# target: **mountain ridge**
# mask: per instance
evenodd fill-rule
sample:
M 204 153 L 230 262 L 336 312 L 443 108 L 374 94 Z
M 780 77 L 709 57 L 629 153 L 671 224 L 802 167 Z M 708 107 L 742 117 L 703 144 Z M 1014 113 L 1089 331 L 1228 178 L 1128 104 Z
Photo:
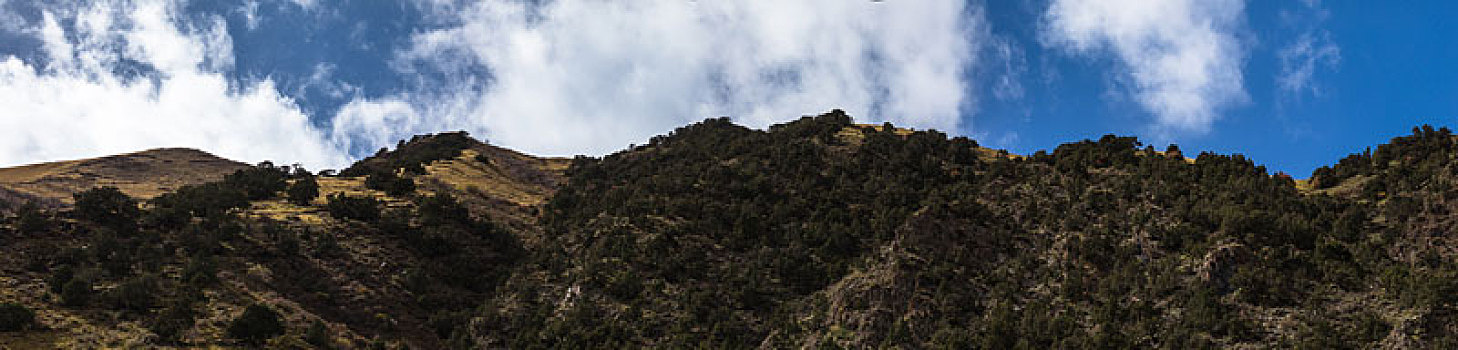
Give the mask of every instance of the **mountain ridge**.
M 322 176 L 265 163 L 142 201 L 103 188 L 84 191 L 82 204 L 57 210 L 13 209 L 0 222 L 0 244 L 17 253 L 0 260 L 0 302 L 15 300 L 38 315 L 24 343 L 64 347 L 193 346 L 492 348 L 758 347 L 763 348 L 1071 348 L 1444 347 L 1458 343 L 1458 251 L 1452 249 L 1458 209 L 1458 143 L 1447 128 L 1425 127 L 1313 174 L 1310 184 L 1272 173 L 1243 156 L 1202 153 L 1190 159 L 1173 147 L 1161 153 L 1131 137 L 1110 136 L 1065 144 L 1051 151 L 1018 157 L 935 131 L 857 124 L 842 111 L 834 111 L 756 130 L 717 117 L 683 127 L 632 148 L 601 157 L 537 158 L 453 133 L 415 136 L 358 163 L 350 175 Z M 283 330 L 255 337 L 230 331 L 252 305 L 276 313 Z M 95 287 L 91 299 L 80 289 L 68 292 L 68 284 Z M 142 284 L 155 293 L 127 293 Z M 119 319 L 140 327 L 111 327 Z

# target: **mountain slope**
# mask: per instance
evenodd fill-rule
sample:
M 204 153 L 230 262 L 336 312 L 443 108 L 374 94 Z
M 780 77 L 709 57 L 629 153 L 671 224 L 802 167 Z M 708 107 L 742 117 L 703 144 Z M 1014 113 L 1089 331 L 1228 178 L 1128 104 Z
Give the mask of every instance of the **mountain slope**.
M 567 184 L 543 210 L 548 241 L 486 309 L 473 334 L 487 347 L 690 347 L 694 346 L 837 347 L 911 346 L 1008 348 L 1020 343 L 1035 346 L 1189 347 L 1253 345 L 1300 341 L 1303 334 L 1252 332 L 1329 311 L 1325 305 L 1269 320 L 1257 315 L 1291 308 L 1317 295 L 1368 292 L 1334 287 L 1325 270 L 1297 269 L 1279 278 L 1262 274 L 1284 266 L 1317 264 L 1310 255 L 1331 229 L 1317 217 L 1323 210 L 1340 210 L 1340 204 L 1298 193 L 1289 179 L 1271 176 L 1244 157 L 1203 154 L 1191 163 L 1181 156 L 1162 156 L 1131 138 L 1108 137 L 1061 146 L 1052 153 L 1023 158 L 985 156 L 975 142 L 938 133 L 855 126 L 844 113 L 834 112 L 757 131 L 716 119 L 685 127 L 638 148 L 574 164 Z M 1373 341 L 1339 332 L 1332 333 L 1340 341 Z
M 250 304 L 261 303 L 285 316 L 282 320 L 293 336 L 274 339 L 268 347 L 309 347 L 308 341 L 348 348 L 395 344 L 429 348 L 445 347 L 454 325 L 464 320 L 521 252 L 519 237 L 538 237 L 533 204 L 552 194 L 566 160 L 536 158 L 490 146 L 459 134 L 423 135 L 371 158 L 378 173 L 355 176 L 317 176 L 295 169 L 264 164 L 213 177 L 217 182 L 188 185 L 149 200 L 141 215 L 124 218 L 122 226 L 110 225 L 121 212 L 89 212 L 95 202 L 79 203 L 71 210 L 51 212 L 22 208 L 0 223 L 0 242 L 10 254 L 0 259 L 0 302 L 19 302 L 35 311 L 41 329 L 18 338 L 0 337 L 0 345 L 22 347 L 130 347 L 144 345 L 247 345 L 231 340 L 228 325 Z M 73 173 L 104 173 L 144 188 L 175 185 L 167 181 L 148 183 L 143 173 L 170 174 L 134 165 L 126 177 L 92 160 L 0 171 L 9 174 L 40 174 L 18 182 Z M 337 195 L 362 201 L 377 214 L 373 219 L 336 214 Z M 372 187 L 370 177 L 387 172 L 416 185 L 406 194 Z M 180 160 L 154 161 L 171 153 L 148 152 L 100 159 L 113 164 L 115 158 L 176 164 Z M 302 182 L 319 184 L 313 198 L 292 198 L 290 189 Z M 78 283 L 90 286 L 80 302 L 61 286 Z M 87 198 L 116 198 L 104 190 L 87 190 Z M 324 337 L 305 339 L 305 330 L 313 329 Z M 433 160 L 401 155 L 436 154 Z M 464 141 L 442 146 L 441 137 Z M 151 292 L 133 293 L 131 288 L 145 288 Z
M 116 189 L 87 189 L 74 206 L 54 211 L 19 206 L 1 221 L 0 302 L 35 311 L 38 321 L 0 335 L 0 345 L 16 347 L 251 346 L 286 348 L 871 348 L 1452 348 L 1458 341 L 1458 255 L 1451 238 L 1458 229 L 1458 140 L 1446 129 L 1424 128 L 1319 171 L 1302 186 L 1239 155 L 1202 154 L 1188 159 L 1174 146 L 1162 152 L 1129 137 L 1106 136 L 1017 157 L 940 133 L 854 123 L 841 111 L 754 130 L 713 118 L 652 139 L 647 144 L 599 158 L 542 159 L 491 146 L 460 133 L 422 135 L 380 152 L 331 177 L 263 164 L 138 202 Z M 267 322 L 273 312 L 280 327 L 238 327 L 247 308 Z
M 68 204 L 72 202 L 71 194 L 98 186 L 113 186 L 134 197 L 150 198 L 186 185 L 215 181 L 230 173 L 245 168 L 246 164 L 220 158 L 199 150 L 176 148 L 163 148 L 107 157 L 46 163 L 0 169 L 0 189 L 10 192 L 14 196 L 48 204 Z

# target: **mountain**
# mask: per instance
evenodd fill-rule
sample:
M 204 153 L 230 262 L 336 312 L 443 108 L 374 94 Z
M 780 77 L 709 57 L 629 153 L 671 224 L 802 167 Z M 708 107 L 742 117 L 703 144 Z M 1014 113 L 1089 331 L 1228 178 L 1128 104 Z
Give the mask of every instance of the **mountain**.
M 1242 156 L 1203 153 L 1189 159 L 1174 145 L 1160 151 L 1131 137 L 1106 136 L 1024 156 L 983 148 L 975 141 L 934 131 L 856 124 L 844 112 L 835 111 L 757 130 L 736 125 L 724 118 L 704 120 L 605 157 L 538 158 L 486 144 L 460 132 L 416 136 L 332 175 L 264 163 L 153 195 L 110 188 L 73 187 L 74 201 L 54 209 L 14 206 L 0 225 L 0 303 L 0 345 L 12 347 L 257 346 L 276 348 L 1186 348 L 1449 348 L 1458 343 L 1458 251 L 1450 240 L 1458 225 L 1458 140 L 1449 129 L 1426 127 L 1314 172 L 1308 182 L 1273 173 Z
M 221 158 L 208 153 L 192 149 L 172 148 L 162 148 L 127 154 L 88 159 L 45 163 L 0 169 L 0 190 L 10 195 L 0 196 L 0 199 L 14 198 L 53 205 L 71 203 L 71 194 L 95 187 L 114 186 L 131 196 L 141 198 L 150 198 L 186 185 L 215 181 L 227 174 L 249 165 Z

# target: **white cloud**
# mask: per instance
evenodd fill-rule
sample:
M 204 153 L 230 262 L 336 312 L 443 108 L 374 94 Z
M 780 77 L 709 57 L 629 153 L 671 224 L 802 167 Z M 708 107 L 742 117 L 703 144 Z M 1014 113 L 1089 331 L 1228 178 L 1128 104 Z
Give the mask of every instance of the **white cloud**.
M 1022 49 L 1016 45 L 1008 38 L 997 37 L 990 40 L 988 48 L 992 61 L 999 65 L 992 89 L 993 96 L 999 100 L 1005 101 L 1022 99 L 1024 95 L 1024 89 L 1021 82 L 1022 76 L 1027 70 L 1027 65 L 1025 55 Z
M 1329 16 L 1328 12 L 1320 7 L 1319 2 L 1312 0 L 1304 3 L 1305 8 L 1296 12 L 1283 12 L 1283 18 L 1286 26 L 1296 28 L 1300 34 L 1292 41 L 1277 52 L 1277 56 L 1280 62 L 1280 71 L 1276 77 L 1276 84 L 1280 91 L 1289 95 L 1300 95 L 1307 92 L 1320 96 L 1321 90 L 1313 81 L 1318 68 L 1334 69 L 1340 64 L 1341 56 L 1339 47 L 1331 37 L 1331 33 L 1320 26 Z
M 246 0 L 237 11 L 243 16 L 245 27 L 251 30 L 255 30 L 258 26 L 259 22 L 258 13 L 261 3 L 257 0 Z
M 43 42 L 39 57 L 0 57 L 0 166 L 127 152 L 156 147 L 195 147 L 237 160 L 301 162 L 314 168 L 335 167 L 413 134 L 465 128 L 496 143 L 541 155 L 603 154 L 702 118 L 726 115 L 756 127 L 840 107 L 869 122 L 888 121 L 919 127 L 955 131 L 975 105 L 967 83 L 988 35 L 980 8 L 959 2 L 847 2 L 824 0 L 803 3 L 647 1 L 639 2 L 562 1 L 539 4 L 502 0 L 466 4 L 446 2 L 426 4 L 433 25 L 450 26 L 413 35 L 409 49 L 395 53 L 397 73 L 410 80 L 413 69 L 450 74 L 443 85 L 425 78 L 385 96 L 358 97 L 342 106 L 323 129 L 313 127 L 305 113 L 270 80 L 241 82 L 230 79 L 235 68 L 231 39 L 221 16 L 181 15 L 181 0 L 141 0 L 47 5 L 41 20 L 20 30 Z M 318 63 L 303 88 L 318 87 L 332 97 L 364 96 L 348 84 L 326 84 L 335 66 Z M 255 1 L 243 4 L 245 26 L 257 24 Z M 312 1 L 295 1 L 306 10 L 320 6 Z
M 308 10 L 313 10 L 317 8 L 318 4 L 316 0 L 292 0 L 293 3 L 303 9 Z
M 228 80 L 223 72 L 233 66 L 232 44 L 219 17 L 191 23 L 178 17 L 179 3 L 163 1 L 98 2 L 85 7 L 57 7 L 46 10 L 34 35 L 43 42 L 46 63 L 24 61 L 17 56 L 0 57 L 0 108 L 0 166 L 61 159 L 92 157 L 158 147 L 195 147 L 229 158 L 247 161 L 303 162 L 314 167 L 338 167 L 349 159 L 326 140 L 325 135 L 312 127 L 292 99 L 280 95 L 271 80 L 239 85 Z M 142 73 L 120 74 L 135 63 L 145 67 Z M 63 18 L 76 24 L 68 28 L 61 26 Z
M 1276 79 L 1278 87 L 1284 92 L 1298 94 L 1309 91 L 1314 94 L 1320 94 L 1320 90 L 1312 81 L 1318 66 L 1334 68 L 1340 63 L 1340 49 L 1330 38 L 1329 33 L 1321 32 L 1319 33 L 1307 33 L 1301 36 L 1294 42 L 1278 51 L 1278 56 L 1281 62 L 1281 71 Z
M 494 0 L 463 6 L 441 2 L 427 5 L 441 22 L 460 25 L 415 35 L 413 48 L 398 55 L 404 61 L 427 64 L 449 73 L 474 68 L 490 71 L 490 84 L 468 79 L 456 82 L 464 93 L 447 96 L 404 95 L 356 102 L 336 119 L 335 133 L 386 129 L 393 135 L 371 135 L 377 139 L 399 138 L 412 133 L 449 128 L 467 129 L 503 145 L 541 154 L 605 153 L 701 118 L 726 115 L 756 127 L 840 107 L 866 121 L 887 120 L 902 124 L 951 130 L 958 128 L 964 108 L 973 106 L 966 77 L 984 33 L 980 9 L 967 9 L 964 3 L 951 1 L 878 3 L 863 1 L 762 2 L 754 1 L 634 1 L 630 2 L 560 1 L 536 5 L 515 1 Z M 400 107 L 407 100 L 413 112 Z
M 1243 28 L 1244 0 L 1054 0 L 1045 14 L 1043 37 L 1045 45 L 1091 56 L 1106 52 L 1111 53 L 1125 70 L 1121 74 L 1136 101 L 1156 118 L 1155 128 L 1162 131 L 1206 132 L 1224 108 L 1247 101 L 1241 69 L 1246 53 L 1235 34 Z

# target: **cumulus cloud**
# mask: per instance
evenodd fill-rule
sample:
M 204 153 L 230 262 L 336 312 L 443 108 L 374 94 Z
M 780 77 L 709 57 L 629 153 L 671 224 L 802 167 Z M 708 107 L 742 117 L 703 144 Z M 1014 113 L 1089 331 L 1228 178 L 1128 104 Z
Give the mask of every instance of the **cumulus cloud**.
M 43 9 L 39 22 L 20 28 L 43 43 L 42 55 L 30 60 L 14 56 L 0 57 L 0 134 L 0 166 L 40 161 L 90 157 L 158 147 L 197 147 L 231 159 L 250 161 L 273 160 L 335 167 L 345 164 L 349 158 L 334 147 L 323 133 L 315 129 L 291 99 L 280 95 L 270 79 L 249 83 L 235 83 L 224 74 L 233 67 L 232 44 L 221 17 L 190 19 L 178 15 L 180 3 L 165 1 L 132 1 L 124 2 L 99 2 L 82 6 L 59 5 Z
M 1276 53 L 1280 62 L 1280 71 L 1276 77 L 1276 84 L 1280 91 L 1288 95 L 1297 96 L 1309 92 L 1318 96 L 1321 92 L 1313 81 L 1318 68 L 1334 69 L 1340 64 L 1341 56 L 1339 47 L 1332 38 L 1331 33 L 1320 26 L 1329 16 L 1329 12 L 1321 8 L 1319 2 L 1311 0 L 1303 2 L 1303 8 L 1298 11 L 1283 12 L 1282 16 L 1286 26 L 1293 28 L 1300 34 Z
M 1241 69 L 1246 53 L 1236 36 L 1243 26 L 1244 0 L 1053 0 L 1043 18 L 1043 40 L 1046 45 L 1089 57 L 1109 53 L 1123 69 L 1119 78 L 1140 105 L 1154 116 L 1156 130 L 1205 133 L 1223 108 L 1247 101 Z
M 415 35 L 411 49 L 399 53 L 400 67 L 428 66 L 443 72 L 482 70 L 485 78 L 468 77 L 452 82 L 451 94 L 412 93 L 354 101 L 335 119 L 334 134 L 366 134 L 370 140 L 387 140 L 426 130 L 461 127 L 487 136 L 494 143 L 543 154 L 606 153 L 688 122 L 714 116 L 731 116 L 741 123 L 759 126 L 840 107 L 868 122 L 884 120 L 912 126 L 956 130 L 963 112 L 976 104 L 967 92 L 967 74 L 985 31 L 980 9 L 955 1 L 878 3 L 865 1 L 762 2 L 758 1 L 578 1 L 536 2 L 492 0 L 469 4 L 423 1 L 436 19 L 451 26 Z
M 428 25 L 416 29 L 405 48 L 392 53 L 394 72 L 405 84 L 370 96 L 350 85 L 327 83 L 337 66 L 319 61 L 303 86 L 320 88 L 342 104 L 332 115 L 311 116 L 270 79 L 239 78 L 233 44 L 223 15 L 241 17 L 244 29 L 260 24 L 258 1 L 244 1 L 239 8 L 220 14 L 181 13 L 187 5 L 179 0 L 121 0 L 37 5 L 39 15 L 25 23 L 5 22 L 0 28 L 32 37 L 40 44 L 36 52 L 0 57 L 0 166 L 127 152 L 156 147 L 195 147 L 237 160 L 301 162 L 312 167 L 336 167 L 414 134 L 462 128 L 502 145 L 544 155 L 603 154 L 696 120 L 728 115 L 747 125 L 762 126 L 840 107 L 868 122 L 890 121 L 915 127 L 957 130 L 976 104 L 967 87 L 988 33 L 980 6 L 951 1 L 882 3 L 863 1 L 760 2 L 756 1 L 560 1 L 552 2 L 493 0 L 472 3 L 420 0 Z M 1022 53 L 1004 43 L 992 57 L 1014 58 Z M 313 1 L 295 0 L 297 6 L 311 11 L 325 5 Z M 1000 94 L 1017 95 L 1017 85 L 999 84 Z M 21 16 L 0 11 L 0 19 Z

